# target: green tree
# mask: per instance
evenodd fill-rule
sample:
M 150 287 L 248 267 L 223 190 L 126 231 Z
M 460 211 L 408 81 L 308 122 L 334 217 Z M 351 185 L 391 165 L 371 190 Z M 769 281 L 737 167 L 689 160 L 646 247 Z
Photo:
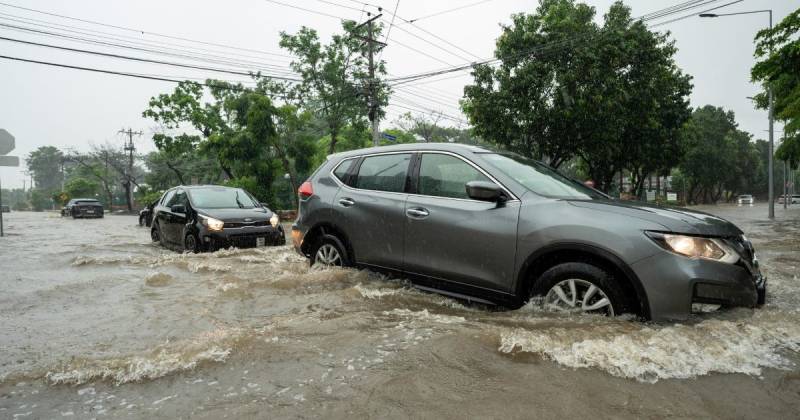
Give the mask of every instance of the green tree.
M 800 8 L 791 13 L 773 28 L 760 31 L 756 36 L 756 50 L 755 55 L 758 60 L 752 69 L 751 74 L 754 81 L 760 82 L 772 88 L 774 99 L 774 114 L 776 119 L 784 122 L 784 141 L 775 153 L 778 159 L 790 161 L 793 167 L 800 167 L 800 36 Z M 768 100 L 766 92 L 756 96 L 756 103 L 762 108 L 767 108 Z
M 26 159 L 28 170 L 32 173 L 36 188 L 46 192 L 48 196 L 55 191 L 60 191 L 63 178 L 62 170 L 63 154 L 58 148 L 51 146 L 42 146 L 31 152 Z
M 375 89 L 378 105 L 378 115 L 372 116 L 377 118 L 382 116 L 382 108 L 386 105 L 388 98 L 388 86 L 379 79 L 386 73 L 383 61 L 376 63 L 375 80 L 370 79 L 367 60 L 368 46 L 362 39 L 367 36 L 367 26 L 358 26 L 354 21 L 342 21 L 344 33 L 334 35 L 328 45 L 322 45 L 316 30 L 304 26 L 296 33 L 292 35 L 282 32 L 280 46 L 292 53 L 296 58 L 291 64 L 292 69 L 302 77 L 302 82 L 283 88 L 289 98 L 297 102 L 299 106 L 312 111 L 325 123 L 330 138 L 328 144 L 328 154 L 338 151 L 337 145 L 342 131 L 346 126 L 359 126 L 366 125 L 369 107 L 369 90 Z M 381 30 L 379 26 L 373 33 L 374 38 L 379 38 Z
M 66 182 L 65 185 L 64 191 L 70 199 L 73 198 L 92 198 L 99 193 L 100 189 L 99 185 L 95 182 L 89 179 L 81 177 L 75 177 Z
M 634 173 L 639 187 L 646 174 L 654 171 L 666 172 L 677 163 L 683 149 L 679 133 L 690 112 L 687 98 L 691 88 L 690 79 L 677 68 L 672 57 L 676 50 L 668 35 L 651 32 L 642 22 L 631 18 L 630 9 L 620 2 L 614 3 L 604 17 L 603 26 L 596 24 L 594 8 L 572 0 L 543 0 L 534 14 L 512 15 L 512 24 L 504 29 L 498 40 L 495 55 L 500 61 L 500 66 L 479 65 L 473 70 L 474 84 L 466 87 L 462 107 L 472 123 L 478 136 L 523 155 L 544 160 L 556 168 L 578 156 L 600 189 L 609 191 L 615 173 L 626 168 Z

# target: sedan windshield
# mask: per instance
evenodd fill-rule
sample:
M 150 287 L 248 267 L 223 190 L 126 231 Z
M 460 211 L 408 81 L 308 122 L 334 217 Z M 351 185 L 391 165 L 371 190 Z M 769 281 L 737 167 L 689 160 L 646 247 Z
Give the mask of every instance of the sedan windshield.
M 211 187 L 207 188 L 193 188 L 188 190 L 192 204 L 196 208 L 212 209 L 233 208 L 242 208 L 249 209 L 261 206 L 250 195 L 240 188 Z
M 536 161 L 512 154 L 485 154 L 484 158 L 499 171 L 513 179 L 520 184 L 539 195 L 556 198 L 580 199 L 589 200 L 609 198 L 599 192 L 583 185 L 578 182 L 568 178 L 549 167 Z

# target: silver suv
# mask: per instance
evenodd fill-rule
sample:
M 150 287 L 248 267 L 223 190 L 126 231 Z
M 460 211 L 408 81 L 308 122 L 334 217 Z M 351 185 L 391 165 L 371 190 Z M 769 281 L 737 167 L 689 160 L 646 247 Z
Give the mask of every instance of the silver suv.
M 459 144 L 410 144 L 357 150 L 333 155 L 299 188 L 300 205 L 298 218 L 292 229 L 293 246 L 313 264 L 365 267 L 397 274 L 412 280 L 417 287 L 467 300 L 516 307 L 535 297 L 547 308 L 615 315 L 628 312 L 653 320 L 685 319 L 691 311 L 692 303 L 711 303 L 752 307 L 764 302 L 766 286 L 753 247 L 738 228 L 726 220 L 701 212 L 618 201 L 565 177 L 545 165 L 513 154 Z

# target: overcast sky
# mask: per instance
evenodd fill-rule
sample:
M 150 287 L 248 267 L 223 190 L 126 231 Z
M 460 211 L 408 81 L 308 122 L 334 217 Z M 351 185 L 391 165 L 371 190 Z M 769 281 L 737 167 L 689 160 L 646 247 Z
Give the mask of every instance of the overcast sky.
M 69 0 L 0 0 L 0 37 L 176 62 L 188 62 L 179 58 L 159 56 L 140 51 L 104 46 L 18 29 L 22 27 L 97 41 L 102 36 L 107 43 L 137 43 L 136 48 L 159 49 L 172 48 L 174 53 L 226 55 L 226 63 L 208 63 L 204 66 L 233 68 L 232 59 L 273 71 L 286 68 L 289 59 L 278 45 L 279 31 L 294 32 L 304 25 L 317 29 L 325 41 L 341 27 L 336 17 L 363 20 L 367 15 L 360 10 L 375 11 L 356 0 L 329 0 L 347 7 L 338 7 L 321 0 L 280 0 L 309 10 L 298 10 L 267 0 L 230 0 L 226 2 L 205 0 Z M 10 154 L 22 157 L 44 144 L 87 151 L 90 144 L 122 144 L 123 138 L 116 132 L 124 127 L 143 131 L 145 135 L 136 139 L 136 145 L 143 153 L 154 149 L 150 138 L 154 124 L 140 116 L 151 96 L 172 90 L 174 83 L 130 78 L 0 59 L 0 126 L 16 136 L 16 150 Z M 390 75 L 401 76 L 457 65 L 493 55 L 495 40 L 512 13 L 534 12 L 538 0 L 428 0 L 364 0 L 368 3 L 383 6 L 386 20 L 397 5 L 397 15 L 407 20 L 420 19 L 411 25 L 396 19 L 383 54 Z M 741 128 L 760 138 L 767 138 L 767 112 L 755 109 L 747 97 L 759 93 L 759 87 L 750 83 L 749 72 L 753 62 L 753 36 L 769 23 L 767 13 L 711 19 L 691 18 L 653 28 L 670 31 L 679 49 L 675 59 L 683 71 L 693 76 L 692 106 L 711 104 L 733 110 Z M 0 40 L 0 55 L 123 72 L 184 78 L 243 80 L 240 76 L 92 56 Z M 464 85 L 471 80 L 468 72 L 450 74 L 409 88 L 398 89 L 391 103 L 387 125 L 407 108 L 439 111 L 453 118 L 450 124 L 465 118 L 456 107 Z M 721 13 L 773 8 L 775 24 L 800 5 L 800 0 L 746 0 L 717 11 Z M 683 2 L 683 0 L 626 0 L 636 17 Z M 24 161 L 21 168 L 0 168 L 3 187 L 23 187 Z M 12 5 L 145 32 L 136 32 L 8 7 Z M 600 19 L 612 0 L 585 0 L 596 8 Z M 153 35 L 153 33 L 222 45 L 201 44 Z M 474 4 L 460 10 L 428 17 L 439 12 Z M 734 0 L 720 0 L 707 7 L 726 4 Z M 691 14 L 687 11 L 669 18 Z

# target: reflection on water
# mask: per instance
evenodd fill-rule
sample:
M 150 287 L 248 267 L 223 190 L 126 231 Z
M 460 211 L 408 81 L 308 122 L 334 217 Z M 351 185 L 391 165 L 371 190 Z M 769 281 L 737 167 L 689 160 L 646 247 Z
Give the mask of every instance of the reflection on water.
M 528 354 L 549 359 L 569 368 L 596 368 L 617 376 L 652 382 L 667 378 L 686 378 L 716 372 L 736 372 L 759 376 L 763 367 L 791 368 L 789 353 L 800 351 L 800 315 L 796 303 L 800 295 L 798 276 L 800 232 L 795 221 L 779 221 L 774 224 L 750 221 L 761 208 L 706 208 L 738 223 L 754 242 L 769 283 L 768 305 L 758 310 L 736 309 L 699 314 L 683 324 L 642 323 L 625 318 L 608 319 L 595 316 L 562 316 L 546 313 L 531 304 L 516 311 L 502 311 L 418 291 L 405 282 L 365 271 L 342 269 L 316 271 L 288 247 L 221 251 L 211 254 L 181 254 L 152 245 L 147 230 L 137 226 L 134 217 L 112 216 L 96 220 L 60 219 L 56 214 L 12 213 L 7 216 L 8 231 L 16 234 L 1 241 L 0 314 L 4 350 L 0 355 L 0 381 L 13 382 L 40 378 L 52 384 L 81 384 L 101 379 L 116 384 L 154 380 L 178 371 L 202 371 L 205 366 L 223 364 L 232 358 L 311 354 L 317 358 L 339 358 L 319 363 L 324 372 L 358 372 L 382 365 L 395 355 L 437 337 L 491 341 L 501 357 L 486 353 L 485 359 L 505 363 L 520 363 L 519 355 Z M 317 382 L 333 381 L 333 376 L 325 376 Z

